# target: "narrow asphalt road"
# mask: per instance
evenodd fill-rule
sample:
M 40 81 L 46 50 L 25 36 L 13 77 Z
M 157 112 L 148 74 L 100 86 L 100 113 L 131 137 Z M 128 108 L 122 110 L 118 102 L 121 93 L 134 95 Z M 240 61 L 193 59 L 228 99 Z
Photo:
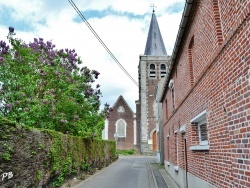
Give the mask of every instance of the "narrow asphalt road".
M 153 177 L 150 169 L 149 162 L 155 162 L 156 158 L 149 156 L 128 156 L 130 157 L 123 156 L 125 157 L 120 157 L 118 161 L 113 164 L 99 173 L 89 178 L 77 186 L 77 188 L 155 188 Z

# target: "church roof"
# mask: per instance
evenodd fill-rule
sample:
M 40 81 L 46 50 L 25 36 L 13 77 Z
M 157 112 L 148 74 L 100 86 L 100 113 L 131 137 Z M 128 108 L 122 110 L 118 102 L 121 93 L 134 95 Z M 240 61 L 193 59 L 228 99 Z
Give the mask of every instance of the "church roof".
M 151 21 L 146 44 L 144 55 L 148 55 L 157 56 L 167 55 L 167 54 L 163 40 L 161 34 L 156 17 L 154 12 L 153 10 Z
M 112 107 L 114 109 L 116 105 L 117 105 L 120 100 L 124 102 L 124 103 L 133 114 L 134 114 L 133 110 L 132 110 L 122 95 L 120 95 Z

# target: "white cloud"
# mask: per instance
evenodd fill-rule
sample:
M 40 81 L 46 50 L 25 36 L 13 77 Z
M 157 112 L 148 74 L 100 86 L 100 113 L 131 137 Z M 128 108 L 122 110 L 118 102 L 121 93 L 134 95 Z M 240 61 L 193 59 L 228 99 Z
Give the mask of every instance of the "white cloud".
M 52 1 L 46 0 L 42 1 L 38 0 L 11 0 L 0 0 L 0 6 L 7 8 L 12 12 L 8 22 L 0 25 L 0 39 L 6 39 L 8 23 L 12 23 L 23 22 L 32 26 L 33 30 L 23 31 L 20 27 L 16 30 L 17 36 L 28 42 L 33 40 L 34 37 L 41 37 L 47 40 L 51 40 L 55 43 L 57 48 L 74 48 L 83 61 L 84 65 L 101 73 L 97 81 L 101 86 L 103 94 L 102 103 L 108 102 L 112 106 L 120 95 L 124 97 L 135 112 L 135 106 L 134 101 L 138 99 L 138 89 L 135 85 L 122 71 L 97 40 L 84 23 L 74 22 L 74 19 L 78 16 L 69 3 L 62 2 L 59 0 Z M 138 81 L 138 73 L 139 55 L 144 53 L 151 16 L 150 0 L 136 0 L 120 1 L 116 0 L 104 1 L 84 1 L 76 0 L 75 3 L 81 10 L 93 9 L 101 11 L 110 7 L 117 12 L 127 12 L 137 15 L 147 15 L 143 18 L 137 19 L 109 14 L 102 18 L 91 18 L 88 21 L 100 37 L 127 71 L 131 74 L 134 79 Z M 171 14 L 164 12 L 169 5 L 176 2 L 184 2 L 184 0 L 169 0 L 167 1 L 161 1 L 157 2 L 156 14 L 157 18 L 168 54 L 171 55 L 180 22 L 181 13 Z M 0 13 L 0 20 L 5 10 Z

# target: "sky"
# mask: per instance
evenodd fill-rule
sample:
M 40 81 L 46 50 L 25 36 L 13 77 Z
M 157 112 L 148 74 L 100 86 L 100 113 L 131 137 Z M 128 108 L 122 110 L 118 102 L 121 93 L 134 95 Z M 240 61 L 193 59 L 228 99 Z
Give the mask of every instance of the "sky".
M 79 16 L 68 0 L 0 0 L 0 40 L 7 41 L 8 27 L 11 26 L 15 28 L 16 38 L 20 38 L 28 43 L 39 37 L 47 41 L 51 41 L 55 44 L 57 49 L 65 48 L 74 49 L 83 61 L 85 66 L 100 73 L 99 77 L 95 84 L 101 84 L 102 98 L 101 97 L 102 106 L 106 103 L 113 105 L 121 94 L 135 113 L 135 101 L 139 99 L 138 88 L 121 69 L 105 50 Z M 98 35 L 130 75 L 138 82 L 138 74 L 139 56 L 144 53 L 153 8 L 152 5 L 156 6 L 155 12 L 160 29 L 168 55 L 171 55 L 176 39 L 185 3 L 185 0 L 158 0 L 154 1 L 144 0 L 110 0 L 106 1 L 102 0 L 73 0 L 78 8 Z

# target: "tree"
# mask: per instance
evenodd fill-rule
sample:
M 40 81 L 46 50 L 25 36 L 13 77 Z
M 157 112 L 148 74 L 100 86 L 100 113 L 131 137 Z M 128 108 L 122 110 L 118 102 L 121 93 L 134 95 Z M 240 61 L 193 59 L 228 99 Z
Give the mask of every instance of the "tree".
M 111 109 L 106 106 L 102 112 L 98 113 L 100 102 L 101 93 L 99 83 L 94 89 L 92 85 L 98 78 L 99 73 L 95 70 L 91 70 L 84 66 L 82 61 L 77 55 L 74 49 L 55 49 L 55 45 L 50 41 L 45 42 L 42 38 L 36 39 L 28 44 L 19 39 L 13 38 L 15 28 L 9 27 L 9 32 L 8 37 L 10 44 L 10 48 L 4 41 L 0 41 L 0 79 L 1 83 L 0 96 L 1 103 L 0 110 L 1 115 L 22 125 L 33 127 L 51 129 L 62 132 L 80 136 L 89 137 L 93 132 L 102 130 L 105 118 Z

